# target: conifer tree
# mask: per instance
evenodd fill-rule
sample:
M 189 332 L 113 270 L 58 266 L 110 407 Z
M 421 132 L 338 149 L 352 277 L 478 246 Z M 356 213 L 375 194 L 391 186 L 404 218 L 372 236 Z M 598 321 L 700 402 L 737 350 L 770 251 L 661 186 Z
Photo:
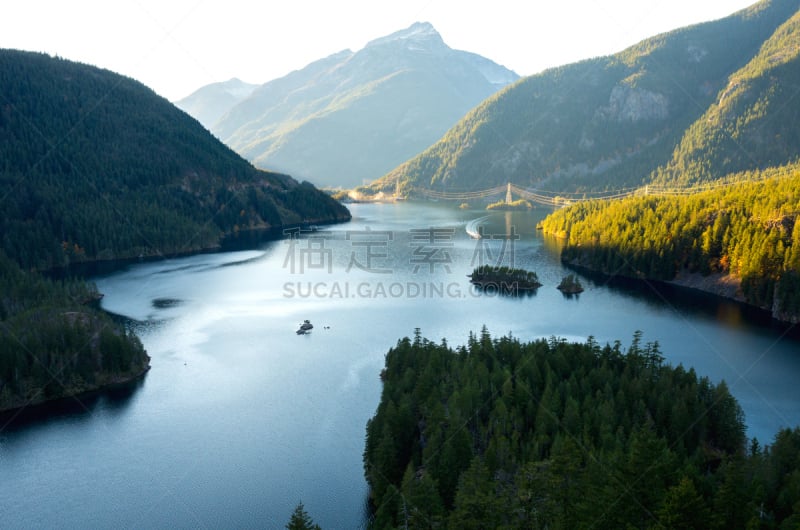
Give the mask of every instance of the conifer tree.
M 321 530 L 321 526 L 317 525 L 306 511 L 302 502 L 299 502 L 293 512 L 289 521 L 286 526 L 286 530 Z

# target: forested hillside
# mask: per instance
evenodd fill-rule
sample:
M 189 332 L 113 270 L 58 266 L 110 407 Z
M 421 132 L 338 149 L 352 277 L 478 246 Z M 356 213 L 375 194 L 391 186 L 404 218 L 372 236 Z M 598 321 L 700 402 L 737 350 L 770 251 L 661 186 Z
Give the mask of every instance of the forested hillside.
M 412 186 L 440 190 L 482 190 L 509 182 L 525 187 L 563 191 L 615 189 L 649 183 L 658 169 L 667 165 L 692 124 L 697 124 L 719 99 L 743 93 L 749 97 L 730 99 L 738 102 L 719 116 L 725 125 L 717 131 L 735 135 L 737 121 L 749 124 L 748 133 L 737 140 L 740 151 L 733 163 L 724 159 L 730 148 L 711 161 L 710 175 L 789 163 L 800 149 L 800 139 L 793 131 L 795 105 L 789 104 L 796 75 L 793 23 L 780 29 L 800 8 L 798 0 L 763 0 L 752 6 L 721 20 L 695 25 L 650 38 L 617 54 L 555 68 L 524 79 L 493 96 L 472 111 L 427 150 L 394 169 L 363 191 L 371 192 L 400 190 L 413 195 Z M 771 66 L 758 75 L 744 74 L 756 55 Z M 680 148 L 690 153 L 695 144 Z M 764 98 L 771 98 L 772 105 L 764 105 Z M 749 142 L 758 135 L 760 143 Z M 773 143 L 779 134 L 780 146 Z
M 510 337 L 492 339 L 485 328 L 478 336 L 470 336 L 467 345 L 455 349 L 423 339 L 420 334 L 399 341 L 386 355 L 381 402 L 368 424 L 364 461 L 375 513 L 373 528 L 528 529 L 623 528 L 727 529 L 736 528 L 796 528 L 800 521 L 800 429 L 780 431 L 767 449 L 744 437 L 743 413 L 723 382 L 715 385 L 692 370 L 665 365 L 657 343 L 644 343 L 637 332 L 630 346 L 570 343 L 554 338 L 524 344 Z
M 594 201 L 579 203 L 550 214 L 539 226 L 546 232 L 565 239 L 561 260 L 609 274 L 671 281 L 681 272 L 712 275 L 719 280 L 739 284 L 739 294 L 745 302 L 770 310 L 775 318 L 796 322 L 800 319 L 800 223 L 796 222 L 800 207 L 800 166 L 794 165 L 778 169 L 737 175 L 742 182 L 684 196 L 657 196 L 637 197 L 616 201 Z
M 800 11 L 785 23 L 764 43 L 759 52 L 747 65 L 730 76 L 725 88 L 719 92 L 715 101 L 707 110 L 686 132 L 668 164 L 656 172 L 655 182 L 672 185 L 686 185 L 715 180 L 732 173 L 778 166 L 797 160 L 800 153 L 800 135 L 797 124 L 800 119 L 800 106 L 796 101 L 797 89 L 800 84 Z
M 349 219 L 348 210 L 309 184 L 299 184 L 289 176 L 259 171 L 213 137 L 200 124 L 140 83 L 108 71 L 36 53 L 0 49 L 0 313 L 0 410 L 75 394 L 135 378 L 148 369 L 149 359 L 138 339 L 92 305 L 99 295 L 81 281 L 49 281 L 36 272 L 81 262 L 142 256 L 153 257 L 216 248 L 224 237 L 246 230 L 277 228 L 289 224 L 334 222 Z
M 302 186 L 286 175 L 258 171 L 207 132 L 200 124 L 140 83 L 105 70 L 39 54 L 0 49 L 0 189 L 4 190 L 2 197 L 3 215 L 0 219 L 0 249 L 26 269 L 44 269 L 84 260 L 166 255 L 216 247 L 223 236 L 243 230 L 307 222 L 322 223 L 350 218 L 345 208 L 311 186 Z

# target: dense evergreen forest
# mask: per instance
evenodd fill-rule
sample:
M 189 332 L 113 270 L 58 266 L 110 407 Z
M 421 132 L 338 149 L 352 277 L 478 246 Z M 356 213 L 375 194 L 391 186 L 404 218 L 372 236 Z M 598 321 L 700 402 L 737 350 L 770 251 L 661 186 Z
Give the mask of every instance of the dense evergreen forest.
M 83 281 L 52 281 L 38 274 L 25 272 L 0 251 L 0 410 L 20 407 L 52 399 L 73 395 L 135 378 L 149 368 L 149 358 L 137 337 L 114 321 L 106 314 L 91 307 L 99 295 L 94 288 Z
M 583 345 L 554 338 L 523 343 L 511 337 L 492 338 L 485 327 L 478 336 L 471 335 L 466 345 L 455 349 L 423 339 L 418 329 L 412 339 L 404 338 L 386 354 L 382 396 L 375 416 L 368 422 L 364 461 L 374 511 L 373 528 L 527 529 L 622 528 L 797 528 L 800 523 L 800 429 L 780 431 L 767 447 L 745 437 L 743 413 L 724 382 L 716 384 L 690 370 L 665 364 L 657 342 L 645 343 L 637 331 L 630 346 L 599 344 L 590 337 Z
M 494 289 L 511 294 L 520 291 L 534 291 L 542 285 L 539 281 L 536 272 L 523 269 L 512 268 L 505 266 L 497 267 L 490 265 L 481 265 L 473 269 L 473 272 L 469 276 L 471 283 L 482 288 Z
M 550 214 L 539 226 L 546 232 L 566 239 L 561 260 L 609 274 L 671 281 L 680 272 L 694 272 L 740 282 L 740 294 L 744 301 L 771 310 L 775 318 L 796 322 L 800 316 L 800 223 L 796 223 L 800 207 L 800 166 L 794 165 L 768 171 L 738 175 L 739 183 L 685 196 L 644 196 L 615 201 L 593 201 L 578 203 Z

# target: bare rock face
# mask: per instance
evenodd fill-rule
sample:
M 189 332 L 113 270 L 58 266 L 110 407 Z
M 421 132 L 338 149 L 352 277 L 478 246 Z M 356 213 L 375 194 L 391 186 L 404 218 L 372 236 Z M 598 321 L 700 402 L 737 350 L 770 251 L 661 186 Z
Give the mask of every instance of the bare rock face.
M 780 321 L 795 324 L 800 323 L 800 315 L 794 313 L 790 311 L 783 309 L 783 300 L 780 294 L 777 281 L 773 293 L 773 304 L 770 309 L 773 318 Z
M 665 120 L 668 116 L 668 98 L 662 94 L 643 89 L 622 85 L 617 85 L 612 89 L 607 106 L 598 110 L 603 117 L 620 122 L 636 122 L 644 120 Z
M 693 45 L 689 45 L 687 49 L 687 55 L 690 62 L 697 64 L 701 62 L 709 53 L 708 50 L 700 46 Z

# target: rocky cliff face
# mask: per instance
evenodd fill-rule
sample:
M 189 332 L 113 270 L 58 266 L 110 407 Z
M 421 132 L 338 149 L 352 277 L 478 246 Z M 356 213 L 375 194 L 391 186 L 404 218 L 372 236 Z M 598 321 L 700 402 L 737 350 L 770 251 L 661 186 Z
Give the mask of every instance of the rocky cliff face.
M 608 105 L 597 110 L 598 117 L 619 122 L 637 122 L 645 120 L 665 120 L 669 117 L 668 98 L 663 94 L 642 89 L 633 88 L 622 83 L 613 88 L 609 97 Z
M 782 304 L 783 301 L 779 292 L 778 285 L 776 285 L 774 290 L 772 307 L 770 308 L 771 314 L 774 319 L 792 324 L 796 324 L 800 323 L 800 315 L 783 309 Z

